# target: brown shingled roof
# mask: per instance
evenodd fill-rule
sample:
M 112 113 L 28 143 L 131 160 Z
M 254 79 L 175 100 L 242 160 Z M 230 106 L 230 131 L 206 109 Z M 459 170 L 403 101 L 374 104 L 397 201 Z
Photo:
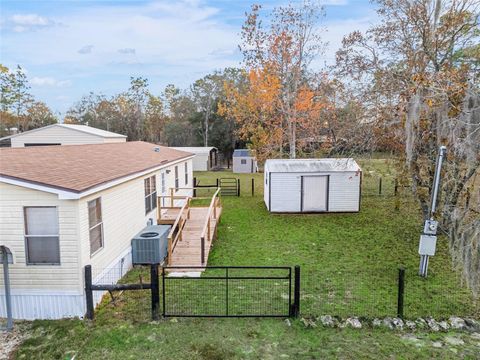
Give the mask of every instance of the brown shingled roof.
M 102 184 L 194 155 L 189 153 L 145 142 L 135 142 L 79 145 L 51 146 L 16 148 L 6 148 L 0 149 L 0 176 L 11 178 L 79 193 Z M 155 152 L 155 148 L 160 148 L 159 152 Z

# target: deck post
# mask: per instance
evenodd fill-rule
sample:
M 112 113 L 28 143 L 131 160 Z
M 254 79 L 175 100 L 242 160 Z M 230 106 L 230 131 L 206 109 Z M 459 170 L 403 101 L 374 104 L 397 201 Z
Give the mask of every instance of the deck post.
M 201 240 L 201 264 L 203 265 L 205 262 L 205 248 L 204 250 L 205 243 L 205 239 L 202 235 Z
M 207 232 L 208 236 L 208 241 L 210 241 L 211 230 L 210 221 L 210 216 L 208 219 L 208 226 L 207 224 L 208 234 Z
M 168 237 L 168 265 L 171 265 L 172 257 L 172 237 Z
M 86 265 L 84 269 L 85 284 L 86 302 L 86 313 L 85 317 L 90 320 L 93 320 L 94 316 L 93 292 L 92 289 L 92 270 L 91 265 Z

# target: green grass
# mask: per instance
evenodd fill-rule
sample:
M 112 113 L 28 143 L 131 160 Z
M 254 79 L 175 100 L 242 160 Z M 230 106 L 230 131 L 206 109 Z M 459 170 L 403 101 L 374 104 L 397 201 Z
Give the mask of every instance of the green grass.
M 418 207 L 406 190 L 397 197 L 393 197 L 393 181 L 395 174 L 393 160 L 370 159 L 361 163 L 364 171 L 362 210 L 357 214 L 278 215 L 268 213 L 263 203 L 263 174 L 240 174 L 242 197 L 222 197 L 224 210 L 214 247 L 210 254 L 209 265 L 300 265 L 302 270 L 301 314 L 306 317 L 327 314 L 346 316 L 394 316 L 396 312 L 396 286 L 398 265 L 407 267 L 405 317 L 430 316 L 441 318 L 454 314 L 478 316 L 478 308 L 472 300 L 469 291 L 459 285 L 459 279 L 452 269 L 445 237 L 439 239 L 437 255 L 431 259 L 428 279 L 422 280 L 416 276 L 418 261 L 417 250 L 422 221 Z M 21 345 L 16 354 L 19 359 L 84 359 L 278 359 L 367 358 L 423 359 L 478 358 L 479 345 L 465 334 L 455 334 L 464 338 L 465 346 L 436 349 L 431 343 L 447 335 L 417 332 L 421 345 L 405 339 L 401 333 L 380 329 L 354 329 L 306 328 L 300 320 L 292 320 L 292 327 L 278 319 L 174 319 L 151 322 L 149 290 L 117 293 L 113 304 L 108 296 L 97 310 L 95 322 L 71 320 L 33 322 L 30 338 Z M 210 310 L 216 307 L 215 287 L 205 290 L 194 284 L 187 284 L 183 290 L 190 300 L 203 291 Z M 230 172 L 196 173 L 202 184 L 214 183 L 217 177 L 232 177 Z M 148 282 L 148 269 L 134 269 L 122 282 L 137 282 L 140 274 Z M 378 179 L 381 175 L 384 195 L 378 197 Z M 240 298 L 247 291 L 237 286 L 238 293 L 232 298 Z M 255 179 L 255 196 L 250 195 L 252 175 Z M 211 190 L 203 190 L 198 196 L 206 196 Z M 283 294 L 268 294 L 274 298 Z

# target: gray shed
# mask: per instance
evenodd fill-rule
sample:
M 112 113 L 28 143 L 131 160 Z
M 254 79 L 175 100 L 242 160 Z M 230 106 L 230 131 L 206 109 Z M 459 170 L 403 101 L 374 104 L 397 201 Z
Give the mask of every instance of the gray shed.
M 329 159 L 270 159 L 266 161 L 264 171 L 264 200 L 268 210 L 272 212 L 289 212 L 293 213 L 310 212 L 358 212 L 360 208 L 361 184 L 361 168 L 352 158 Z
M 235 149 L 233 155 L 233 169 L 232 169 L 234 173 L 256 173 L 258 170 L 257 162 L 256 158 L 251 150 L 247 149 Z

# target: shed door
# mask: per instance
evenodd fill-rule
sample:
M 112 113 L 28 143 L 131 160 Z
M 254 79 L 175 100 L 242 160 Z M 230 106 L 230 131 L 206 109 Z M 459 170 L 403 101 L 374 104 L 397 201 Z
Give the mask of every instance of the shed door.
M 302 176 L 302 211 L 307 212 L 312 212 L 327 211 L 328 195 L 328 176 L 322 175 L 324 176 Z

